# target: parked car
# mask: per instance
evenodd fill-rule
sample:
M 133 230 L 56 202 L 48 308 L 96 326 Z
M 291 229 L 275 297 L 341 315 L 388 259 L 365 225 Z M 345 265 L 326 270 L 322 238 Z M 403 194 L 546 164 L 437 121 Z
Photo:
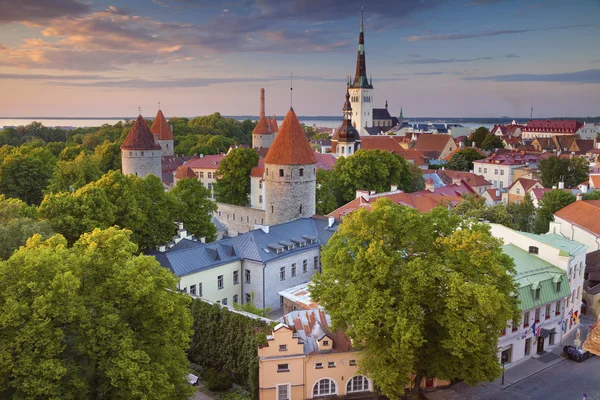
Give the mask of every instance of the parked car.
M 198 380 L 199 382 L 198 376 L 192 374 L 188 374 L 188 378 L 187 376 L 188 381 L 190 384 L 195 386 L 198 385 Z
M 565 357 L 569 359 L 577 362 L 581 362 L 584 361 L 592 356 L 593 355 L 589 352 L 584 350 L 580 350 L 576 348 L 577 347 L 570 345 L 568 345 L 563 347 L 563 353 Z

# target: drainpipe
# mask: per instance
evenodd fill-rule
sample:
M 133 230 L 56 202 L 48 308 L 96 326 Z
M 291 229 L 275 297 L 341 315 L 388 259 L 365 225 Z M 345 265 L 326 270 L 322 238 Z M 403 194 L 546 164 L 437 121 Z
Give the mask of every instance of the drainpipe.
M 263 265 L 262 276 L 262 295 L 263 311 L 266 307 L 265 300 L 265 269 L 267 264 L 266 261 Z

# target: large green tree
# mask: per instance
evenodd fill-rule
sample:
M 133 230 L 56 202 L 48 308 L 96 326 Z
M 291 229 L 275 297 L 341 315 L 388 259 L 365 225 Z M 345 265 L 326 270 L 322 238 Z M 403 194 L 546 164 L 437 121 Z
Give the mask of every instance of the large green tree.
M 576 199 L 575 195 L 568 191 L 558 189 L 554 189 L 544 194 L 543 198 L 538 202 L 540 203 L 533 225 L 533 232 L 540 234 L 547 233 L 549 229 L 549 223 L 554 220 L 553 214 L 560 209 L 577 200 Z
M 489 129 L 485 127 L 481 126 L 482 127 L 477 128 L 470 136 L 469 138 L 471 142 L 475 142 L 477 147 L 480 148 L 482 147 L 483 143 L 486 138 L 490 133 Z
M 462 200 L 453 208 L 452 212 L 457 215 L 465 219 L 469 218 L 484 221 L 488 221 L 492 223 L 497 223 L 512 228 L 514 228 L 512 215 L 510 214 L 506 205 L 502 203 L 492 206 L 486 206 L 485 199 L 474 195 L 464 195 Z
M 171 194 L 180 202 L 181 206 L 179 207 L 177 220 L 182 221 L 186 220 L 184 227 L 198 238 L 205 237 L 207 243 L 216 240 L 216 227 L 212 222 L 212 214 L 217 208 L 215 203 L 210 200 L 210 193 L 208 189 L 204 187 L 198 179 L 185 178 L 177 181 L 175 187 L 171 190 Z
M 452 170 L 461 171 L 470 171 L 474 169 L 473 161 L 485 158 L 485 156 L 481 154 L 476 150 L 472 148 L 465 148 L 453 154 L 447 164 L 447 167 Z
M 55 157 L 48 151 L 40 147 L 33 148 L 24 147 L 16 149 L 7 149 L 6 156 L 2 157 L 0 163 L 0 193 L 10 197 L 18 198 L 29 204 L 39 204 L 43 198 L 43 192 L 47 186 L 49 181 L 52 176 L 56 161 Z
M 459 217 L 450 215 L 445 208 L 437 208 L 426 214 L 393 203 L 384 197 L 374 204 L 372 211 L 358 210 L 348 216 L 329 242 L 322 255 L 323 273 L 315 275 L 311 295 L 329 312 L 334 327 L 344 330 L 361 352 L 360 369 L 370 376 L 384 395 L 390 398 L 400 398 L 412 372 L 416 374 L 414 387 L 418 388 L 422 377 L 433 376 L 443 379 L 462 379 L 471 384 L 495 379 L 502 372 L 497 357 L 499 333 L 511 319 L 518 316 L 517 301 L 513 296 L 517 288 L 512 276 L 514 269 L 512 259 L 502 252 L 500 240 L 494 238 L 486 225 L 463 221 Z
M 82 152 L 71 161 L 58 161 L 52 178 L 49 182 L 48 191 L 52 192 L 69 191 L 74 191 L 84 186 L 90 182 L 98 180 L 102 175 L 102 171 L 100 167 L 100 160 L 94 155 L 90 155 Z
M 216 172 L 216 181 L 214 187 L 214 194 L 216 201 L 231 204 L 243 206 L 248 205 L 251 186 L 249 175 L 252 169 L 258 165 L 259 155 L 254 149 L 237 148 L 230 151 L 226 157 L 221 162 Z
M 536 210 L 531 197 L 528 192 L 525 196 L 523 201 L 519 203 L 512 203 L 508 205 L 508 211 L 511 215 L 513 219 L 514 228 L 520 231 L 527 232 L 532 232 L 535 219 L 536 215 Z
M 585 200 L 600 200 L 600 190 L 593 190 L 583 194 L 582 199 Z
M 504 144 L 502 140 L 499 136 L 488 134 L 483 141 L 481 145 L 482 150 L 492 151 L 499 148 L 504 148 Z
M 63 237 L 57 235 L 45 241 L 38 235 L 32 237 L 26 245 L 4 262 L 0 262 L 0 398 L 30 399 L 188 399 L 193 389 L 186 381 L 189 366 L 186 354 L 190 341 L 192 320 L 189 309 L 190 298 L 176 291 L 176 278 L 152 257 L 134 255 L 137 246 L 129 240 L 129 232 L 114 228 L 96 230 L 83 236 L 70 248 Z
M 575 187 L 579 184 L 587 180 L 589 172 L 589 163 L 583 157 L 567 158 L 562 158 L 554 156 L 541 160 L 540 165 L 541 177 L 541 181 L 544 187 L 548 188 L 556 186 L 561 182 L 564 182 L 566 188 L 570 188 Z
M 95 148 L 95 154 L 98 158 L 100 162 L 100 167 L 103 173 L 113 170 L 121 170 L 121 155 L 120 144 L 108 141 L 106 141 L 102 144 Z

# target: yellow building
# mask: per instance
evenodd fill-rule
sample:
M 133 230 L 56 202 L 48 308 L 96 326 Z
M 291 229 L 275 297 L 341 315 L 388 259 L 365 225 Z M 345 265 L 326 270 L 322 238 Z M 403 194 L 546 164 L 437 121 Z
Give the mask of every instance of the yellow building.
M 353 349 L 350 339 L 341 332 L 330 332 L 328 317 L 322 309 L 292 311 L 283 317 L 283 322 L 276 326 L 268 337 L 267 345 L 259 348 L 259 399 L 264 400 L 299 400 L 328 397 L 350 396 L 354 399 L 371 399 L 378 396 L 373 389 L 373 383 L 369 378 L 358 373 L 358 363 L 361 353 Z M 422 380 L 422 387 L 448 386 L 451 382 L 430 378 Z

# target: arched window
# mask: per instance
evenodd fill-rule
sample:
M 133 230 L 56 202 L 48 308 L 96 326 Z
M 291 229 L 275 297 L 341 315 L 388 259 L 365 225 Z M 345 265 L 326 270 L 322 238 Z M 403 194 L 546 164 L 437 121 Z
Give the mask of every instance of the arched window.
M 330 379 L 327 378 L 319 380 L 314 386 L 313 389 L 313 396 L 323 396 L 335 394 L 337 393 L 336 387 L 336 383 Z
M 364 376 L 360 375 L 357 375 L 350 379 L 347 384 L 347 393 L 360 392 L 369 391 L 369 383 L 368 379 Z

